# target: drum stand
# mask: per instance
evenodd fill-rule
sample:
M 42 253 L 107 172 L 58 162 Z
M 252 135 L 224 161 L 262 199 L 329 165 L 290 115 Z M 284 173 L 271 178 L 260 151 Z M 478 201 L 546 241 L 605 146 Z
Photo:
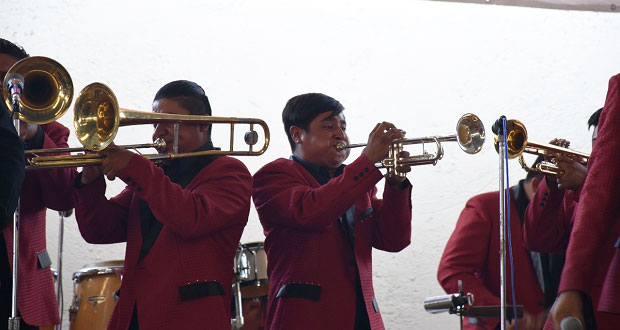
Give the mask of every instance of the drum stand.
M 12 268 L 12 279 L 13 283 L 12 288 L 12 301 L 11 316 L 8 320 L 8 330 L 19 330 L 20 326 L 20 319 L 18 315 L 17 301 L 18 279 L 19 245 L 19 231 L 20 211 L 21 197 L 18 197 L 17 206 L 14 216 L 13 227 L 13 251 L 12 255 L 13 259 Z M 24 77 L 14 73 L 7 76 L 3 82 L 10 92 L 12 99 L 12 113 L 14 124 L 18 137 L 20 137 L 21 127 L 19 116 L 21 112 L 20 98 L 24 84 Z
M 239 330 L 244 324 L 242 305 L 242 299 L 240 285 L 241 280 L 249 278 L 249 273 L 250 267 L 248 262 L 247 257 L 243 252 L 243 247 L 240 245 L 238 248 L 238 252 L 235 258 L 235 267 L 236 265 L 235 280 L 233 286 L 232 293 L 235 305 L 235 317 L 231 321 L 232 326 L 233 330 Z
M 56 293 L 58 308 L 60 315 L 60 324 L 54 326 L 55 330 L 62 330 L 63 308 L 63 302 L 62 279 L 62 254 L 64 235 L 64 218 L 71 216 L 74 210 L 69 210 L 65 211 L 59 211 L 59 227 L 58 250 L 57 262 L 58 272 L 56 284 Z

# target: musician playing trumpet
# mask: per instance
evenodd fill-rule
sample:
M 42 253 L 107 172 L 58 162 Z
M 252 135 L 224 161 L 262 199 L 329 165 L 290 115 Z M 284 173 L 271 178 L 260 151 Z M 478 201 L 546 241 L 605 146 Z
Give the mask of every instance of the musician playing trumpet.
M 212 155 L 175 159 L 158 166 L 143 156 L 113 145 L 99 153 L 105 156 L 100 167 L 85 167 L 77 181 L 76 196 L 77 201 L 76 216 L 81 234 L 90 243 L 108 243 L 127 242 L 123 278 L 119 298 L 108 329 L 230 329 L 230 307 L 234 257 L 249 211 L 252 180 L 249 172 L 242 162 L 232 157 Z M 158 91 L 153 102 L 153 112 L 186 115 L 212 115 L 209 100 L 200 86 L 193 82 L 182 80 L 168 83 Z M 181 123 L 178 130 L 178 149 L 180 153 L 216 149 L 211 142 L 211 125 L 203 123 Z M 167 146 L 163 153 L 170 153 L 174 141 L 173 124 L 161 123 L 155 125 L 153 139 L 162 138 Z M 105 198 L 106 183 L 103 174 L 109 179 L 120 178 L 128 185 L 119 195 L 110 199 Z
M 405 177 L 395 176 L 386 177 L 383 199 L 377 199 L 375 185 L 385 176 L 373 165 L 384 158 L 393 142 L 404 137 L 405 133 L 388 122 L 378 123 L 369 135 L 368 144 L 361 155 L 349 165 L 342 164 L 349 156 L 348 149 L 337 148 L 338 144 L 349 143 L 346 131 L 346 122 L 341 103 L 329 96 L 317 93 L 297 95 L 288 101 L 282 113 L 285 131 L 293 154 L 290 159 L 278 159 L 264 166 L 254 176 L 253 198 L 266 236 L 265 246 L 269 262 L 268 275 L 270 281 L 266 322 L 266 329 L 384 329 L 372 283 L 372 247 L 396 253 L 409 245 L 411 234 L 411 184 Z M 410 171 L 409 166 L 402 166 L 397 170 L 405 174 Z

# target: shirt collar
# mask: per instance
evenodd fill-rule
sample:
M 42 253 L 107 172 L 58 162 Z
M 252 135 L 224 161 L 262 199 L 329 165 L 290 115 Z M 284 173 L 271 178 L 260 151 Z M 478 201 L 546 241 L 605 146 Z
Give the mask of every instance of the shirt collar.
M 302 165 L 321 185 L 326 184 L 332 177 L 330 176 L 328 168 L 306 161 L 295 155 L 291 155 L 290 159 Z M 336 170 L 333 177 L 336 177 L 342 174 L 345 166 L 346 165 L 342 164 Z

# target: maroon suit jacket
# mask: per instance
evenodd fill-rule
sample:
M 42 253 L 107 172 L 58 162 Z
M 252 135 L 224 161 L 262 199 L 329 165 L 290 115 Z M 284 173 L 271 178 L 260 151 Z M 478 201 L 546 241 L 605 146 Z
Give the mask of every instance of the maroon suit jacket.
M 576 212 L 574 226 L 571 235 L 559 291 L 576 290 L 584 292 L 592 296 L 595 308 L 604 311 L 620 313 L 620 273 L 618 269 L 620 263 L 612 261 L 612 257 L 618 257 L 618 249 L 614 246 L 620 236 L 620 159 L 620 139 L 618 135 L 620 124 L 620 74 L 610 79 L 607 97 L 600 119 L 597 138 L 588 165 L 588 173 Z M 620 315 L 615 315 L 615 320 L 602 328 L 617 329 L 620 319 Z
M 457 222 L 456 227 L 448 241 L 438 267 L 438 280 L 446 292 L 450 294 L 458 292 L 458 280 L 462 280 L 464 292 L 473 293 L 475 306 L 500 306 L 499 223 L 499 193 L 495 191 L 478 195 L 470 199 L 461 213 Z M 512 247 L 513 255 L 516 298 L 517 305 L 523 305 L 526 312 L 536 315 L 543 311 L 545 302 L 543 294 L 531 262 L 529 251 L 524 248 L 521 242 L 521 225 L 515 200 L 511 193 L 510 207 Z M 512 305 L 512 293 L 510 277 L 510 266 L 508 252 L 508 244 L 506 243 L 506 305 Z M 483 318 L 484 326 L 481 328 L 466 321 L 464 329 L 494 329 L 499 323 L 499 319 Z
M 71 190 L 73 179 L 76 174 L 75 169 L 64 168 L 62 169 L 36 170 L 27 171 L 22 187 L 21 200 L 21 215 L 19 236 L 19 259 L 18 308 L 23 320 L 30 325 L 43 326 L 61 323 L 60 322 L 52 275 L 49 266 L 40 269 L 38 259 L 38 254 L 47 254 L 46 247 L 46 208 L 57 210 L 68 210 L 73 208 L 73 201 Z M 68 147 L 67 142 L 69 130 L 60 123 L 54 122 L 40 126 L 44 133 L 44 139 L 43 148 L 51 148 Z M 11 222 L 3 232 L 12 268 L 13 236 L 13 226 Z
M 526 248 L 532 251 L 547 253 L 565 253 L 572 228 L 574 212 L 579 199 L 583 184 L 576 190 L 561 190 L 547 184 L 547 178 L 545 177 L 538 186 L 533 198 L 528 205 L 526 210 L 523 228 L 523 241 Z
M 108 329 L 127 329 L 135 305 L 137 305 L 139 329 L 230 329 L 230 291 L 233 275 L 233 260 L 249 211 L 251 191 L 251 176 L 246 167 L 237 159 L 225 156 L 217 158 L 201 170 L 185 188 L 170 181 L 161 168 L 139 155 L 135 155 L 119 177 L 128 185 L 120 194 L 109 200 L 104 195 L 106 185 L 103 177 L 81 188 L 76 188 L 76 216 L 81 234 L 88 243 L 106 243 L 127 242 L 123 278 L 119 298 Z M 146 256 L 140 262 L 138 258 L 142 243 L 140 212 L 140 199 L 148 204 L 153 214 L 164 226 Z M 224 295 L 201 295 L 198 287 L 213 281 L 219 282 L 225 291 Z M 192 299 L 182 298 L 181 293 L 182 288 L 189 288 L 191 293 L 198 294 Z
M 278 159 L 266 165 L 255 174 L 253 197 L 266 236 L 265 247 L 268 258 L 269 291 L 266 329 L 297 329 L 353 329 L 356 308 L 355 269 L 357 263 L 367 313 L 373 330 L 384 328 L 374 294 L 372 282 L 372 247 L 393 252 L 402 250 L 410 243 L 411 227 L 411 210 L 410 189 L 391 188 L 388 184 L 384 189 L 383 200 L 376 198 L 376 183 L 382 179 L 382 173 L 363 155 L 345 168 L 343 174 L 330 180 L 327 184 L 320 185 L 302 165 L 292 160 Z M 320 295 L 314 299 L 286 297 L 275 298 L 282 286 L 291 284 L 311 285 L 320 290 Z M 354 220 L 355 252 L 337 220 L 355 205 Z

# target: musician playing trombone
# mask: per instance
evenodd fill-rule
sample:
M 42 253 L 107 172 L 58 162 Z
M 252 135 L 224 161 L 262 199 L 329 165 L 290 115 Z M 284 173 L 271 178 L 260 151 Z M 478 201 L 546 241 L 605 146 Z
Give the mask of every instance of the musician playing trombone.
M 76 216 L 81 234 L 90 243 L 106 243 L 127 242 L 123 277 L 119 298 L 108 329 L 230 329 L 230 306 L 234 256 L 249 212 L 252 177 L 242 162 L 232 157 L 211 155 L 175 159 L 158 166 L 143 156 L 112 145 L 99 153 L 105 157 L 101 166 L 84 168 L 76 183 Z M 155 94 L 152 112 L 185 115 L 211 116 L 211 107 L 203 89 L 194 82 L 180 80 L 166 84 Z M 211 142 L 211 125 L 207 123 L 181 123 L 178 132 L 178 153 L 217 149 Z M 153 140 L 160 138 L 166 142 L 166 149 L 161 153 L 172 153 L 174 124 L 160 123 L 155 125 Z M 110 199 L 104 196 L 106 185 L 103 174 L 109 179 L 120 178 L 128 185 L 120 194 Z
M 561 171 L 558 175 L 545 175 L 537 187 L 531 203 L 527 207 L 524 219 L 523 232 L 523 243 L 529 250 L 543 253 L 542 271 L 550 274 L 549 279 L 544 285 L 552 288 L 545 292 L 546 305 L 551 305 L 555 299 L 560 280 L 560 276 L 564 263 L 564 257 L 573 225 L 574 217 L 574 211 L 578 203 L 587 172 L 585 165 L 578 161 L 566 155 L 554 155 L 555 163 Z M 584 329 L 596 329 L 594 319 L 599 313 L 593 314 L 591 297 L 584 301 Z M 596 140 L 598 121 L 602 108 L 591 115 L 588 121 L 589 127 L 593 127 L 592 146 Z M 571 143 L 564 139 L 553 139 L 549 144 L 567 148 Z M 546 328 L 552 328 L 548 319 Z M 604 322 L 599 315 L 599 323 Z
M 395 253 L 409 245 L 411 234 L 411 185 L 405 177 L 386 176 L 383 200 L 376 197 L 376 184 L 384 177 L 374 164 L 383 159 L 394 141 L 403 138 L 405 133 L 389 122 L 378 123 L 370 133 L 367 145 L 361 155 L 348 165 L 342 164 L 350 154 L 347 148 L 341 149 L 337 145 L 350 143 L 346 132 L 346 122 L 341 103 L 329 96 L 317 93 L 294 96 L 287 103 L 282 114 L 284 129 L 289 141 L 293 155 L 288 159 L 278 159 L 262 167 L 254 176 L 253 198 L 266 236 L 265 247 L 269 261 L 268 274 L 270 284 L 269 288 L 266 329 L 281 329 L 384 329 L 372 283 L 372 247 Z M 398 168 L 403 174 L 410 171 L 409 165 Z
M 46 249 L 46 209 L 67 210 L 74 208 L 71 190 L 73 179 L 76 174 L 75 169 L 67 168 L 27 171 L 21 190 L 19 233 L 18 288 L 17 298 L 22 329 L 37 329 L 42 326 L 47 326 L 60 323 L 58 308 L 52 274 L 50 270 L 51 260 Z M 2 235 L 0 235 L 0 268 L 0 329 L 7 325 L 8 318 L 11 314 L 12 288 L 13 227 L 10 222 L 2 224 Z M 24 149 L 61 148 L 68 147 L 67 142 L 69 131 L 66 127 L 56 121 L 46 124 L 38 125 L 21 121 L 20 137 L 24 144 Z M 7 71 L 19 60 L 30 57 L 24 49 L 4 39 L 0 39 L 0 75 L 3 80 Z M 4 116 L 9 112 L 3 99 L 0 103 L 0 111 Z M 24 90 L 29 89 L 26 83 Z M 6 88 L 3 81 L 2 88 Z

